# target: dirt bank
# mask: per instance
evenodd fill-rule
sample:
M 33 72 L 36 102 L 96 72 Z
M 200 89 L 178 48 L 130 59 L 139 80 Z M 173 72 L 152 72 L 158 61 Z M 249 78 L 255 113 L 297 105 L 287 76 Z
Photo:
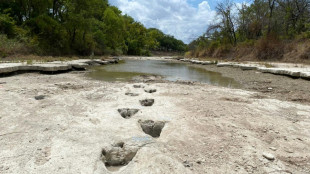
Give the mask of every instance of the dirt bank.
M 171 173 L 298 173 L 310 173 L 310 105 L 301 104 L 262 97 L 256 97 L 262 95 L 275 95 L 271 93 L 258 93 L 237 89 L 230 89 L 200 84 L 160 83 L 111 83 L 92 80 L 86 78 L 83 73 L 72 72 L 67 74 L 53 75 L 29 74 L 0 78 L 0 173 L 85 173 L 108 174 L 110 170 L 120 169 L 116 173 L 127 174 L 152 173 L 156 174 Z M 141 106 L 139 101 L 145 99 L 155 99 L 153 106 Z M 120 112 L 121 108 L 138 109 L 137 113 L 133 110 L 121 110 L 131 117 L 123 118 Z M 150 131 L 160 133 L 160 138 L 154 138 L 146 133 Z M 227 76 L 236 72 L 225 68 L 221 70 Z M 158 90 L 154 93 L 147 93 L 144 89 L 139 87 Z M 267 74 L 259 74 L 267 80 L 274 76 Z M 261 83 L 260 79 L 252 78 L 252 80 Z M 250 79 L 243 83 L 248 84 L 250 90 Z M 146 124 L 142 129 L 141 122 Z M 248 71 L 243 74 L 256 72 Z

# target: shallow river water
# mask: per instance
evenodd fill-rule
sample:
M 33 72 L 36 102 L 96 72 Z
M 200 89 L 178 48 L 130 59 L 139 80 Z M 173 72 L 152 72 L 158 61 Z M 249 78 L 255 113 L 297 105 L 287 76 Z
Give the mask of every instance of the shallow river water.
M 205 70 L 205 69 L 193 66 L 189 64 L 183 63 L 179 63 L 166 61 L 154 60 L 123 60 L 118 64 L 100 66 L 92 68 L 92 71 L 87 75 L 94 79 L 106 81 L 127 81 L 131 80 L 135 77 L 141 75 L 160 75 L 165 79 L 171 81 L 175 81 L 179 80 L 186 81 L 194 81 L 199 82 L 206 83 L 219 86 L 237 88 L 241 86 L 232 78 L 224 77 L 219 73 Z

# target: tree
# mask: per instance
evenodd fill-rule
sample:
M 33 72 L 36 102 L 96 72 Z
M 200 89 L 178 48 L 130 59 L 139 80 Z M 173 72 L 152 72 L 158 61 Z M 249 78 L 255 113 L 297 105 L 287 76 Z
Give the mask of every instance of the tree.
M 103 18 L 104 24 L 104 32 L 106 43 L 107 49 L 109 49 L 121 51 L 123 48 L 125 44 L 124 41 L 124 36 L 123 34 L 125 30 L 124 22 L 122 17 L 121 15 L 121 11 L 120 11 L 114 7 L 110 7 L 105 10 Z
M 228 38 L 230 43 L 234 45 L 236 45 L 237 41 L 235 29 L 235 24 L 234 17 L 232 13 L 232 9 L 234 5 L 230 0 L 226 0 L 228 1 L 218 3 L 216 7 L 217 13 L 217 14 L 220 18 L 220 23 L 214 26 L 218 26 L 223 32 L 223 36 L 225 38 L 223 39 Z
M 134 21 L 134 19 L 126 15 L 122 15 L 122 12 L 118 8 L 109 5 L 108 0 L 16 0 L 1 0 L 0 7 L 0 34 L 6 35 L 5 38 L 9 37 L 11 39 L 18 37 L 22 32 L 24 37 L 28 37 L 31 42 L 35 44 L 40 53 L 51 55 L 74 54 L 82 55 L 101 54 L 121 54 L 125 53 L 136 54 L 149 54 L 148 51 L 159 47 L 159 38 L 156 38 L 154 34 L 144 27 L 141 23 Z M 175 38 L 170 37 L 171 41 L 175 43 Z
M 190 44 L 190 48 L 194 49 L 194 52 L 198 52 L 201 50 L 207 50 L 208 55 L 212 55 L 214 49 L 223 50 L 231 45 L 236 46 L 241 42 L 245 42 L 240 45 L 251 45 L 268 49 L 271 54 L 274 50 L 274 49 L 283 39 L 290 40 L 296 38 L 310 38 L 310 0 L 255 0 L 249 5 L 243 4 L 238 9 L 238 14 L 233 13 L 233 8 L 236 6 L 230 1 L 225 0 L 219 3 L 216 8 L 217 12 L 218 22 L 209 26 L 206 32 L 202 37 L 200 37 Z M 208 39 L 203 39 L 205 34 Z

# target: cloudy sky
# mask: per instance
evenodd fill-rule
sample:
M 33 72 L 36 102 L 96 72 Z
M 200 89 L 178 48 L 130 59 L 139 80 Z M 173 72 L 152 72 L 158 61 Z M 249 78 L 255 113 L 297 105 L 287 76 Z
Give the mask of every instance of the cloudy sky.
M 116 6 L 126 14 L 130 15 L 136 20 L 144 24 L 148 28 L 157 28 L 163 31 L 164 33 L 169 34 L 174 36 L 178 39 L 183 40 L 186 44 L 195 39 L 204 33 L 208 25 L 214 21 L 216 13 L 215 11 L 215 7 L 218 1 L 219 0 L 109 0 L 110 4 Z M 236 4 L 244 1 L 242 0 L 235 0 Z

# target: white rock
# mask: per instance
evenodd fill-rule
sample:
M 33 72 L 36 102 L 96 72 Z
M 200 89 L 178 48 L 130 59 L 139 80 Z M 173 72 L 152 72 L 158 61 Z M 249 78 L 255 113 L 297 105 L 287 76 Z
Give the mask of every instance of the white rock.
M 273 155 L 269 153 L 263 153 L 263 157 L 264 157 L 269 160 L 275 160 L 275 159 L 274 155 Z
M 278 148 L 272 147 L 268 148 L 274 151 L 278 150 L 276 149 Z

